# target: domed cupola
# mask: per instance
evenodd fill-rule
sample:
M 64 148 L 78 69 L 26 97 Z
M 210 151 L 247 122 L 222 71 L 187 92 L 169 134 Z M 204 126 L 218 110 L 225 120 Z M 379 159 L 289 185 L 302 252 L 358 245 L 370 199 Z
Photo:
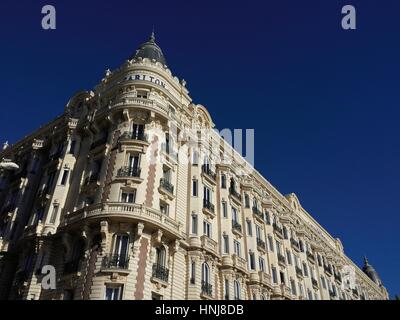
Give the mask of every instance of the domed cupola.
M 379 285 L 382 285 L 381 279 L 376 271 L 368 262 L 367 258 L 365 256 L 364 258 L 364 265 L 362 269 L 365 274 L 374 282 Z
M 148 41 L 144 43 L 137 49 L 135 54 L 131 59 L 143 58 L 147 58 L 152 61 L 153 59 L 158 62 L 159 62 L 164 66 L 167 64 L 161 48 L 156 44 L 155 39 L 154 31 L 153 31 Z

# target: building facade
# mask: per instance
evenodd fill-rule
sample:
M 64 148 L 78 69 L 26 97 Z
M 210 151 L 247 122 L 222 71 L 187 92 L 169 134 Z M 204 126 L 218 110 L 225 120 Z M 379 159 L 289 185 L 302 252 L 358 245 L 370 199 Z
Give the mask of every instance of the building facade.
M 374 269 L 367 262 L 361 271 L 344 253 L 342 244 L 319 225 L 301 205 L 295 194 L 282 195 L 242 157 L 213 130 L 214 124 L 205 107 L 192 102 L 185 81 L 173 76 L 153 35 L 121 67 L 113 71 L 107 70 L 104 79 L 91 91 L 78 93 L 70 99 L 62 115 L 13 145 L 5 144 L 0 159 L 4 163 L 17 163 L 19 169 L 2 167 L 0 179 L 0 299 L 46 300 L 55 299 L 278 299 L 388 299 L 387 293 Z M 56 274 L 54 288 L 43 288 L 44 266 L 54 266 Z

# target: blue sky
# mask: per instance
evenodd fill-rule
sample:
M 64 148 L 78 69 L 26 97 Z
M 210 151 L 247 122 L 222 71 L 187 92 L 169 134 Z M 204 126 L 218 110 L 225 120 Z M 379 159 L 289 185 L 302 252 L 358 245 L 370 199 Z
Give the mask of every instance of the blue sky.
M 303 205 L 330 233 L 343 241 L 347 255 L 360 265 L 365 254 L 380 274 L 391 295 L 400 292 L 398 232 L 400 220 L 398 213 L 398 183 L 400 176 L 399 119 L 400 29 L 400 3 L 395 0 L 310 0 L 248 1 L 244 2 L 222 1 L 132 1 L 124 0 L 104 1 L 55 1 L 2 0 L 0 4 L 1 75 L 0 80 L 0 142 L 14 142 L 60 114 L 68 100 L 78 90 L 92 88 L 103 76 L 107 68 L 113 69 L 122 64 L 149 35 L 154 24 L 157 39 L 174 74 L 185 79 L 194 101 L 207 106 L 218 128 L 255 128 L 255 164 L 257 169 L 284 194 L 295 192 Z M 353 4 L 357 11 L 357 31 L 343 31 L 340 26 L 342 5 Z M 52 3 L 57 9 L 57 29 L 52 31 L 41 30 L 41 6 Z

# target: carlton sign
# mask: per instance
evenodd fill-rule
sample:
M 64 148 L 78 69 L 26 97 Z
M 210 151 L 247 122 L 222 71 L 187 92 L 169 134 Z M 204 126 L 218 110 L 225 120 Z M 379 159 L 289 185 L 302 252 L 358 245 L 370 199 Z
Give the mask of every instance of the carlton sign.
M 127 76 L 126 76 L 125 80 L 133 80 L 138 81 L 136 80 L 142 81 L 146 81 L 151 82 L 164 88 L 165 89 L 167 89 L 164 81 L 158 78 L 151 75 L 145 74 L 131 74 Z

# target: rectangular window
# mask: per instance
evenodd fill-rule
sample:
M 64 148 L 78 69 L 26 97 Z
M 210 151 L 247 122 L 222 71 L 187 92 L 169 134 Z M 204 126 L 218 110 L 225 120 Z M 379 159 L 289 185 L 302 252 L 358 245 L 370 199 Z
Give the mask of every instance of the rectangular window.
M 221 175 L 221 187 L 222 189 L 226 189 L 226 177 L 225 175 Z
M 304 294 L 303 287 L 301 283 L 300 282 L 298 283 L 300 296 L 302 296 L 303 298 Z
M 59 205 L 58 204 L 54 204 L 53 207 L 52 214 L 50 219 L 50 223 L 53 224 L 55 223 L 57 218 L 58 214 Z
M 241 246 L 239 241 L 235 240 L 234 241 L 234 252 L 239 258 L 241 255 Z
M 287 254 L 287 260 L 289 265 L 293 264 L 292 263 L 292 259 L 291 252 L 288 250 L 286 250 Z
M 229 254 L 229 239 L 228 235 L 223 235 L 223 239 L 224 251 L 225 254 Z
M 238 222 L 238 216 L 237 209 L 232 207 L 232 220 L 236 222 Z
M 227 279 L 225 279 L 224 283 L 225 299 L 225 300 L 229 300 L 229 280 Z
M 122 192 L 121 195 L 121 202 L 128 203 L 133 203 L 135 202 L 135 198 L 136 190 L 133 192 Z
M 211 238 L 211 224 L 209 222 L 205 221 L 203 221 L 203 234 L 210 238 Z
M 196 272 L 196 265 L 194 261 L 192 261 L 191 266 L 191 277 L 190 282 L 191 284 L 195 284 Z
M 272 272 L 272 279 L 274 284 L 278 284 L 277 271 L 275 267 L 273 267 L 271 268 Z
M 321 277 L 321 282 L 324 289 L 327 289 L 326 284 L 325 278 L 322 276 Z
M 204 196 L 204 198 L 203 199 L 211 203 L 212 203 L 211 198 L 211 191 L 208 187 L 204 187 L 204 192 L 203 190 Z
M 292 278 L 292 280 L 290 280 L 292 293 L 293 295 L 297 295 L 295 282 Z
M 286 283 L 285 278 L 285 276 L 283 272 L 280 272 L 280 277 L 281 283 L 285 284 Z
M 295 255 L 293 255 L 294 260 L 296 268 L 297 267 L 299 266 L 298 261 L 298 257 Z
M 194 179 L 192 182 L 192 196 L 197 197 L 198 195 L 198 180 Z
M 197 234 L 198 224 L 198 222 L 197 215 L 193 214 L 192 217 L 192 234 Z
M 122 293 L 123 289 L 122 285 L 118 286 L 114 286 L 106 285 L 105 300 L 122 300 Z
M 281 249 L 280 242 L 278 241 L 276 241 L 276 250 L 278 254 L 281 254 Z
M 251 236 L 252 236 L 252 224 L 250 220 L 245 221 L 247 222 L 248 235 Z
M 250 270 L 255 270 L 255 259 L 254 254 L 253 252 L 249 252 L 249 264 Z
M 164 202 L 160 201 L 160 212 L 163 214 L 168 216 L 169 214 L 169 204 L 168 204 Z
M 64 170 L 63 173 L 61 181 L 61 185 L 66 185 L 69 174 L 69 170 Z
M 69 152 L 70 154 L 74 154 L 75 152 L 76 140 L 72 140 L 70 146 Z
M 226 218 L 227 218 L 227 204 L 226 202 L 222 202 L 222 209 L 223 217 Z
M 256 225 L 256 235 L 257 239 L 262 239 L 262 231 L 260 227 L 261 226 Z
M 270 249 L 270 251 L 272 251 L 273 253 L 274 249 L 273 240 L 271 236 L 269 234 L 268 239 L 268 241 Z
M 259 258 L 259 269 L 264 272 L 265 272 L 265 263 L 264 258 L 260 257 Z
M 307 266 L 303 261 L 303 273 L 305 277 L 308 277 L 308 270 Z

